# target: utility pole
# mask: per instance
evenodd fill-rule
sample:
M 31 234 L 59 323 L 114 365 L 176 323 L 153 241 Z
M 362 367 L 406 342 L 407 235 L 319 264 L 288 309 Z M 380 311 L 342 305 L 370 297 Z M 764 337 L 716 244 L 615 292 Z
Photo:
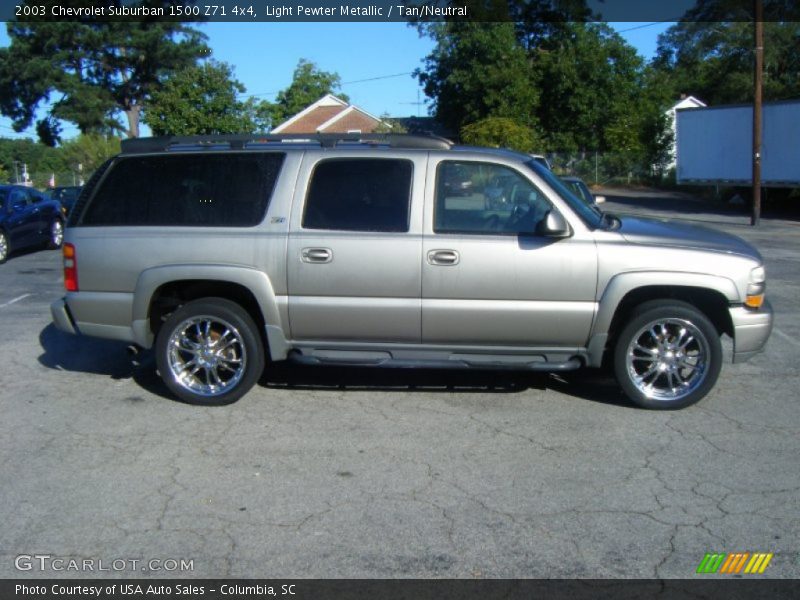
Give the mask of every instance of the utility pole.
M 755 60 L 754 81 L 753 130 L 753 159 L 752 178 L 753 188 L 752 192 L 753 198 L 751 221 L 752 226 L 759 225 L 761 209 L 761 152 L 762 130 L 762 89 L 763 67 L 763 0 L 754 0 Z

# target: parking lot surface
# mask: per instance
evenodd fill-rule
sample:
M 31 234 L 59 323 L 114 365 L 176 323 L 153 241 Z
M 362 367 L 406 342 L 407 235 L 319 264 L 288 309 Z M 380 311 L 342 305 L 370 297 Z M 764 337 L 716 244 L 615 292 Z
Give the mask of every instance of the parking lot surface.
M 228 407 L 198 408 L 170 399 L 147 353 L 133 366 L 122 343 L 69 336 L 50 325 L 49 304 L 62 294 L 60 253 L 53 250 L 13 255 L 0 269 L 0 411 L 0 523 L 0 577 L 457 577 L 461 578 L 612 577 L 691 577 L 706 552 L 774 552 L 764 577 L 800 577 L 800 381 L 800 223 L 765 219 L 758 229 L 748 227 L 745 215 L 681 210 L 667 203 L 612 196 L 604 209 L 677 216 L 719 227 L 752 241 L 764 255 L 777 324 L 765 352 L 741 365 L 726 363 L 716 389 L 697 405 L 674 413 L 634 409 L 609 378 L 590 371 L 561 375 L 277 367 L 244 399 Z M 126 562 L 125 569 L 104 571 L 17 570 L 20 554 Z M 164 571 L 164 561 L 191 561 L 191 569 Z

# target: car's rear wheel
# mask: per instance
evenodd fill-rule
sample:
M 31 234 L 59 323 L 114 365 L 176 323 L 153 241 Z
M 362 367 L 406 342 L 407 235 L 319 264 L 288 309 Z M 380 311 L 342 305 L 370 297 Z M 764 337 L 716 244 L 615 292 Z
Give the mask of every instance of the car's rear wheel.
M 689 304 L 675 300 L 657 300 L 644 303 L 635 310 L 617 338 L 614 353 L 614 369 L 617 380 L 628 397 L 639 406 L 651 409 L 679 409 L 698 402 L 712 389 L 718 378 L 722 362 L 722 349 L 719 335 L 715 327 L 704 314 Z
M 50 230 L 48 242 L 48 247 L 52 249 L 60 248 L 63 242 L 64 234 L 64 225 L 60 218 L 55 218 L 50 226 Z
M 8 237 L 4 231 L 0 231 L 0 264 L 4 263 L 7 259 L 10 250 Z
M 264 350 L 257 328 L 252 318 L 240 305 L 222 298 L 204 298 L 187 303 L 171 314 L 160 329 L 156 341 L 156 361 L 161 376 L 167 386 L 178 398 L 189 403 L 207 405 L 220 405 L 235 402 L 251 389 L 260 377 L 264 367 Z

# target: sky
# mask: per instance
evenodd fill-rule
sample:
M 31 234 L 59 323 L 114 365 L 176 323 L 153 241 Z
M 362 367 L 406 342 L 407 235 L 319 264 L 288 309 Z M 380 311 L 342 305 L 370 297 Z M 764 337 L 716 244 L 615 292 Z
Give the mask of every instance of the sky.
M 348 95 L 352 103 L 377 116 L 385 114 L 396 117 L 427 114 L 424 93 L 411 73 L 422 65 L 422 60 L 434 48 L 430 38 L 420 37 L 416 29 L 401 23 L 302 23 L 294 22 L 272 23 L 218 23 L 204 23 L 198 27 L 207 35 L 213 58 L 232 64 L 237 79 L 244 84 L 249 95 L 272 101 L 277 93 L 291 83 L 293 71 L 301 57 L 314 62 L 322 70 L 336 72 L 341 76 L 343 92 Z M 671 23 L 609 22 L 646 60 L 655 54 L 658 35 L 667 29 Z M 20 134 L 14 133 L 9 119 L 0 116 L 0 137 L 37 137 L 32 127 Z M 65 123 L 62 133 L 64 140 L 77 135 L 75 128 Z M 0 26 L 0 47 L 10 44 L 5 28 Z M 144 128 L 142 135 L 150 133 Z

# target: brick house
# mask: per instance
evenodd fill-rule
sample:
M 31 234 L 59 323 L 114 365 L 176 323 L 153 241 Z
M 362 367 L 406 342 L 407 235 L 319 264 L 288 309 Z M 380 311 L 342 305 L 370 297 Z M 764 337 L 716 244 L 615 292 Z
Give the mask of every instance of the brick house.
M 372 133 L 382 122 L 379 118 L 330 94 L 327 94 L 306 108 L 273 129 L 270 133 L 281 134 L 324 133 Z

